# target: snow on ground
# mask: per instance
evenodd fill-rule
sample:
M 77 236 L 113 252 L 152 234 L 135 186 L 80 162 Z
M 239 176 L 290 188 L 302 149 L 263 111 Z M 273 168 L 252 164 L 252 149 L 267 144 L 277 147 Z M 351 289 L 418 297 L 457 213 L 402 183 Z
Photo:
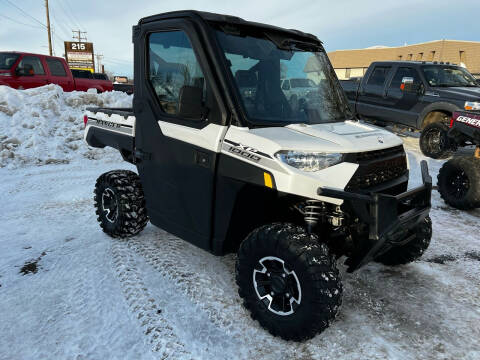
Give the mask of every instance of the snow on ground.
M 92 190 L 96 179 L 103 172 L 119 168 L 131 168 L 112 150 L 103 150 L 95 155 L 101 159 L 96 161 L 85 155 L 89 150 L 79 141 L 78 150 L 50 152 L 66 145 L 64 137 L 81 133 L 81 110 L 86 104 L 100 101 L 113 106 L 124 106 L 128 99 L 122 95 L 64 94 L 52 86 L 12 96 L 5 106 L 5 89 L 0 89 L 0 136 L 16 137 L 21 142 L 0 170 L 0 359 L 328 359 L 480 359 L 480 263 L 479 210 L 464 212 L 449 208 L 441 200 L 437 192 L 433 193 L 432 217 L 434 233 L 431 245 L 419 262 L 394 268 L 372 263 L 352 275 L 344 273 L 344 303 L 337 320 L 323 333 L 304 343 L 288 342 L 272 337 L 251 319 L 239 300 L 234 279 L 235 256 L 215 257 L 149 224 L 140 235 L 128 240 L 111 239 L 99 230 L 93 208 Z M 424 158 L 419 151 L 417 138 L 405 138 L 410 161 L 412 186 L 420 182 L 418 162 Z M 442 161 L 428 160 L 434 180 Z M 69 164 L 45 164 L 48 157 L 69 160 Z M 26 146 L 35 132 L 37 151 Z M 56 104 L 42 108 L 31 99 L 36 96 L 45 104 Z M 47 119 L 54 112 L 57 123 L 54 127 Z M 31 115 L 34 108 L 40 109 L 38 118 Z M 9 115 L 4 111 L 6 107 L 17 111 Z M 30 123 L 35 124 L 36 130 L 28 128 Z M 80 117 L 70 121 L 68 116 Z
M 108 92 L 99 94 L 93 89 L 88 92 L 76 92 L 64 93 L 58 85 L 51 84 L 43 87 L 20 91 L 4 86 L 0 86 L 0 167 L 8 166 L 12 168 L 22 164 L 68 163 L 75 158 L 82 157 L 91 159 L 102 157 L 111 153 L 101 149 L 88 149 L 83 142 L 83 116 L 85 108 L 89 106 L 124 107 L 131 107 L 133 97 L 121 92 Z

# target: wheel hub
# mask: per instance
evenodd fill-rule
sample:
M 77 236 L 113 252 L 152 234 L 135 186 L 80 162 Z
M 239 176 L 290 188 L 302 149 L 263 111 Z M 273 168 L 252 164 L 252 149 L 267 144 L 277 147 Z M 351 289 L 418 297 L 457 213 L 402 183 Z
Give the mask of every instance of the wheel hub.
M 467 176 L 464 171 L 458 171 L 460 172 L 456 173 L 451 177 L 449 182 L 451 186 L 449 193 L 455 197 L 460 199 L 464 197 L 468 191 L 469 187 L 470 187 L 469 180 Z
M 441 151 L 441 149 L 445 147 L 445 142 L 440 131 L 441 130 L 434 129 L 430 129 L 425 136 L 426 136 L 428 150 L 433 153 L 437 153 L 437 152 Z
M 286 290 L 287 285 L 283 278 L 277 275 L 273 275 L 271 281 L 271 287 L 273 292 L 277 294 L 281 294 L 287 291 Z
M 114 223 L 118 216 L 118 205 L 117 198 L 113 190 L 109 188 L 105 188 L 102 194 L 102 208 L 105 215 L 105 217 L 109 222 Z
M 297 275 L 293 270 L 289 270 L 284 261 L 278 257 L 268 256 L 259 260 L 257 267 L 253 272 L 253 284 L 258 297 L 267 307 L 269 311 L 281 316 L 289 315 L 295 312 L 301 302 L 301 287 Z

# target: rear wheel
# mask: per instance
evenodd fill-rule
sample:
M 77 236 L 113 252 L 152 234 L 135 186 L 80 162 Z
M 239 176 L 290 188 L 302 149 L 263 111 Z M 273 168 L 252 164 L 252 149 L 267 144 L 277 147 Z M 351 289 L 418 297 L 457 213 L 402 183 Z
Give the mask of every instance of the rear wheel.
M 103 231 L 113 237 L 127 237 L 136 235 L 145 227 L 148 221 L 145 205 L 145 200 L 140 180 L 137 174 L 131 171 L 125 170 L 115 170 L 103 174 L 97 179 L 94 192 L 94 201 L 96 209 L 97 218 Z
M 446 203 L 453 207 L 463 210 L 473 209 L 480 207 L 480 159 L 474 157 L 462 156 L 463 157 L 454 158 L 445 163 L 440 170 L 438 176 L 438 191 Z
M 326 329 L 335 317 L 341 304 L 342 294 L 342 285 L 335 259 L 330 253 L 326 245 L 319 243 L 317 236 L 306 232 L 304 228 L 289 224 L 274 224 L 261 227 L 253 231 L 241 244 L 236 265 L 236 280 L 239 287 L 239 295 L 243 298 L 245 307 L 251 312 L 252 318 L 258 320 L 260 324 L 272 334 L 287 340 L 301 341 L 312 337 Z
M 394 247 L 383 254 L 375 260 L 386 265 L 393 266 L 405 264 L 412 262 L 421 257 L 430 244 L 432 233 L 432 225 L 430 217 L 426 217 L 414 230 L 415 238 L 403 246 Z
M 443 159 L 447 158 L 451 156 L 454 150 L 452 146 L 451 142 L 448 137 L 448 133 L 449 129 L 447 125 L 443 123 L 439 122 L 435 122 L 426 126 L 422 131 L 419 142 L 421 151 L 424 155 L 434 159 Z

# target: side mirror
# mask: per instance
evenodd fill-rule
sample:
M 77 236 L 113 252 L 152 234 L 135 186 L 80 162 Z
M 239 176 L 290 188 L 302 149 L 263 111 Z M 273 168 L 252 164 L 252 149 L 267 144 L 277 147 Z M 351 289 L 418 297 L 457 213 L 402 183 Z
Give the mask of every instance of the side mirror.
M 22 67 L 17 67 L 15 73 L 18 76 L 33 76 L 35 75 L 34 71 L 33 66 L 29 64 L 26 64 Z
M 402 82 L 400 86 L 400 89 L 405 92 L 411 92 L 415 91 L 414 86 L 414 81 L 413 77 L 403 77 L 402 80 Z
M 178 115 L 185 118 L 195 120 L 202 120 L 206 117 L 208 113 L 208 109 L 203 106 L 203 92 L 202 88 L 198 87 L 190 86 L 181 86 L 179 93 L 179 108 Z

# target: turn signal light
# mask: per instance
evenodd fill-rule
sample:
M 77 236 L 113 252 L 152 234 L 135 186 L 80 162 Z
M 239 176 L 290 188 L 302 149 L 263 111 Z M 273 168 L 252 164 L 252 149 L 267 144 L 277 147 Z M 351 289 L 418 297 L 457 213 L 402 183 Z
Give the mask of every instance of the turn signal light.
M 454 120 L 453 116 L 450 120 L 450 124 L 449 127 L 452 128 L 455 120 Z

